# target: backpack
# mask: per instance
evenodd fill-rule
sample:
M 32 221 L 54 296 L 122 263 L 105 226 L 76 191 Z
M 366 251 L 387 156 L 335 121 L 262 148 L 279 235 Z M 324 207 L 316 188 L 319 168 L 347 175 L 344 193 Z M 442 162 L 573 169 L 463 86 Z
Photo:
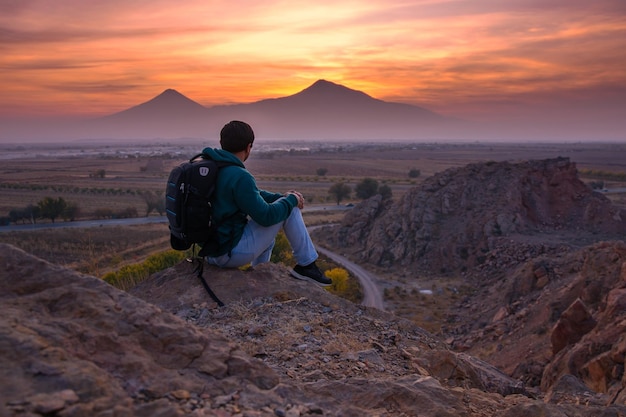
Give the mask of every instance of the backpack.
M 217 225 L 214 219 L 211 199 L 213 195 L 219 169 L 223 166 L 233 164 L 229 162 L 220 162 L 212 160 L 207 155 L 200 153 L 189 160 L 172 169 L 168 178 L 165 196 L 165 205 L 166 213 L 169 224 L 171 247 L 176 250 L 187 250 L 194 244 L 204 245 L 213 242 Z
M 168 178 L 165 196 L 165 205 L 169 226 L 171 247 L 176 250 L 185 250 L 196 244 L 202 244 L 204 249 L 208 248 L 211 243 L 215 243 L 214 238 L 217 226 L 213 217 L 212 200 L 219 170 L 222 166 L 233 165 L 229 162 L 218 162 L 201 153 L 172 169 Z M 211 297 L 220 307 L 224 305 L 211 289 L 203 276 L 202 249 L 199 253 L 198 264 L 194 271 Z M 194 259 L 188 260 L 193 263 Z

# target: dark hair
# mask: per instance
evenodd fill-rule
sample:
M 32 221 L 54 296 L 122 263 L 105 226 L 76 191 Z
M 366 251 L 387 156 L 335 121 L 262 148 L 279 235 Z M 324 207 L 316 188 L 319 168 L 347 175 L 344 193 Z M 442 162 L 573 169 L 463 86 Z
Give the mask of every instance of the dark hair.
M 239 152 L 245 150 L 248 145 L 249 144 L 254 142 L 254 133 L 250 125 L 244 122 L 235 120 L 228 123 L 223 127 L 220 133 L 220 142 L 221 148 L 232 153 Z

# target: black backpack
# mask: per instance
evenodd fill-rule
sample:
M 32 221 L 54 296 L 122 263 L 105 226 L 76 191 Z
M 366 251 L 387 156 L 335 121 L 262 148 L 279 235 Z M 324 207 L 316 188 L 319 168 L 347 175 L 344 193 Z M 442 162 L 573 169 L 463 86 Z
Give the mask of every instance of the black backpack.
M 218 162 L 211 159 L 206 154 L 198 154 L 189 160 L 172 169 L 168 178 L 165 196 L 165 205 L 169 226 L 171 248 L 178 250 L 187 250 L 194 244 L 207 245 L 214 241 L 215 232 L 217 225 L 213 218 L 213 212 L 211 199 L 215 189 L 219 169 L 223 166 L 233 164 L 228 162 Z
M 202 244 L 204 250 L 208 249 L 212 244 L 216 244 L 215 235 L 217 224 L 213 218 L 212 197 L 214 192 L 219 170 L 222 166 L 233 165 L 232 163 L 212 160 L 206 155 L 201 153 L 171 170 L 168 178 L 165 196 L 165 204 L 170 233 L 170 243 L 172 248 L 178 250 L 186 250 L 195 244 Z M 220 306 L 224 305 L 210 288 L 203 275 L 202 249 L 198 255 L 198 264 L 194 271 L 213 300 Z

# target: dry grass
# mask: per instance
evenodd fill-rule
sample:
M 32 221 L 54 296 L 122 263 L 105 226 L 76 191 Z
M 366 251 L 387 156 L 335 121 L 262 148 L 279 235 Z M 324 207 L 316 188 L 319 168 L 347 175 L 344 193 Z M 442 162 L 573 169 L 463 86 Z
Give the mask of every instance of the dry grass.
M 7 243 L 48 261 L 57 264 L 85 273 L 97 276 L 101 276 L 113 269 L 124 265 L 143 261 L 146 257 L 153 253 L 169 249 L 169 237 L 166 224 L 149 224 L 123 227 L 117 226 L 110 227 L 45 229 L 32 231 L 4 232 L 0 233 L 0 242 Z

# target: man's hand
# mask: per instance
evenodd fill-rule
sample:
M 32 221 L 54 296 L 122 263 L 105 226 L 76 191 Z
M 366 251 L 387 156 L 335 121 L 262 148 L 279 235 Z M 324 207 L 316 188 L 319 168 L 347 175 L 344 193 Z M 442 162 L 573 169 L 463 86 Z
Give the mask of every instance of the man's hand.
M 300 192 L 294 190 L 290 190 L 286 195 L 292 194 L 296 196 L 298 202 L 297 206 L 299 209 L 303 209 L 304 207 L 304 202 L 305 200 L 303 196 Z

